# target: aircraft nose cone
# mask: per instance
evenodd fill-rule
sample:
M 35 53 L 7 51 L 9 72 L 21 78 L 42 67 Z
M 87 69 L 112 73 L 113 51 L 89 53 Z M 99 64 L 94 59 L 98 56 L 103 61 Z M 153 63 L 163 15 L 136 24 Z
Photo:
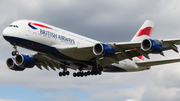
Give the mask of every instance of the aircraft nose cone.
M 7 28 L 5 28 L 2 33 L 3 37 L 7 36 L 8 35 L 8 31 Z
M 8 28 L 5 28 L 2 33 L 4 39 L 8 41 L 11 39 L 7 38 L 11 35 L 10 30 L 9 32 Z

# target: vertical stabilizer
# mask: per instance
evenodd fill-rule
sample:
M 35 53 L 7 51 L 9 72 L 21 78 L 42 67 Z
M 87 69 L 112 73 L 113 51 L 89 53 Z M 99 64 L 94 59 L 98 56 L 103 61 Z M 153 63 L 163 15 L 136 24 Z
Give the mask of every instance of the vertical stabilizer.
M 151 37 L 151 33 L 154 26 L 154 22 L 149 20 L 146 20 L 144 23 L 135 35 L 131 41 L 132 42 L 139 42 L 143 41 L 143 40 Z

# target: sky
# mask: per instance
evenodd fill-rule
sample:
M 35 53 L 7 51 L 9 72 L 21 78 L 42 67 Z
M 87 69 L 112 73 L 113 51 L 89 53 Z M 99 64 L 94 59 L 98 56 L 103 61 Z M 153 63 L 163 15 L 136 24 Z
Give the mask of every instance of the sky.
M 180 38 L 180 0 L 0 0 L 0 32 L 15 20 L 25 19 L 34 20 L 46 23 L 90 38 L 104 42 L 129 42 L 131 39 L 146 19 L 156 22 L 152 33 L 152 39 L 165 39 Z M 74 101 L 146 101 L 180 101 L 180 63 L 171 64 L 151 67 L 151 69 L 147 71 L 120 73 L 104 73 L 100 76 L 92 76 L 80 78 L 74 78 L 73 76 L 61 77 L 57 76 L 59 71 L 48 70 L 40 70 L 36 67 L 20 72 L 9 70 L 6 65 L 6 60 L 11 57 L 11 53 L 13 49 L 11 45 L 3 39 L 1 32 L 0 35 L 0 89 L 0 101 Z M 158 54 L 150 55 L 151 60 L 179 58 L 180 54 L 170 51 L 165 52 L 165 57 L 161 56 Z M 25 54 L 32 54 L 36 52 L 18 47 L 19 52 Z M 71 74 L 75 71 L 70 70 Z

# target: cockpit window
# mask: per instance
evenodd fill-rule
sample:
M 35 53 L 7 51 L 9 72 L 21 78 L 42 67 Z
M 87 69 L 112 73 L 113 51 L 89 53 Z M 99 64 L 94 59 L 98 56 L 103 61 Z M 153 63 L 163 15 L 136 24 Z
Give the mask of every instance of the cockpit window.
M 13 27 L 18 28 L 18 26 L 16 25 L 9 25 L 9 27 Z

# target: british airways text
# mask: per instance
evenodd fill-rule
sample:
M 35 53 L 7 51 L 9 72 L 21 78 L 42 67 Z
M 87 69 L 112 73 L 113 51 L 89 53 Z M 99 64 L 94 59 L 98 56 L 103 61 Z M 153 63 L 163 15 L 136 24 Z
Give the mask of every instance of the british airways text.
M 58 39 L 62 41 L 67 42 L 71 44 L 75 44 L 75 43 L 74 39 L 68 38 L 62 35 L 59 35 L 55 33 L 48 31 L 40 29 L 40 34 L 41 34 L 46 37 L 57 39 Z

